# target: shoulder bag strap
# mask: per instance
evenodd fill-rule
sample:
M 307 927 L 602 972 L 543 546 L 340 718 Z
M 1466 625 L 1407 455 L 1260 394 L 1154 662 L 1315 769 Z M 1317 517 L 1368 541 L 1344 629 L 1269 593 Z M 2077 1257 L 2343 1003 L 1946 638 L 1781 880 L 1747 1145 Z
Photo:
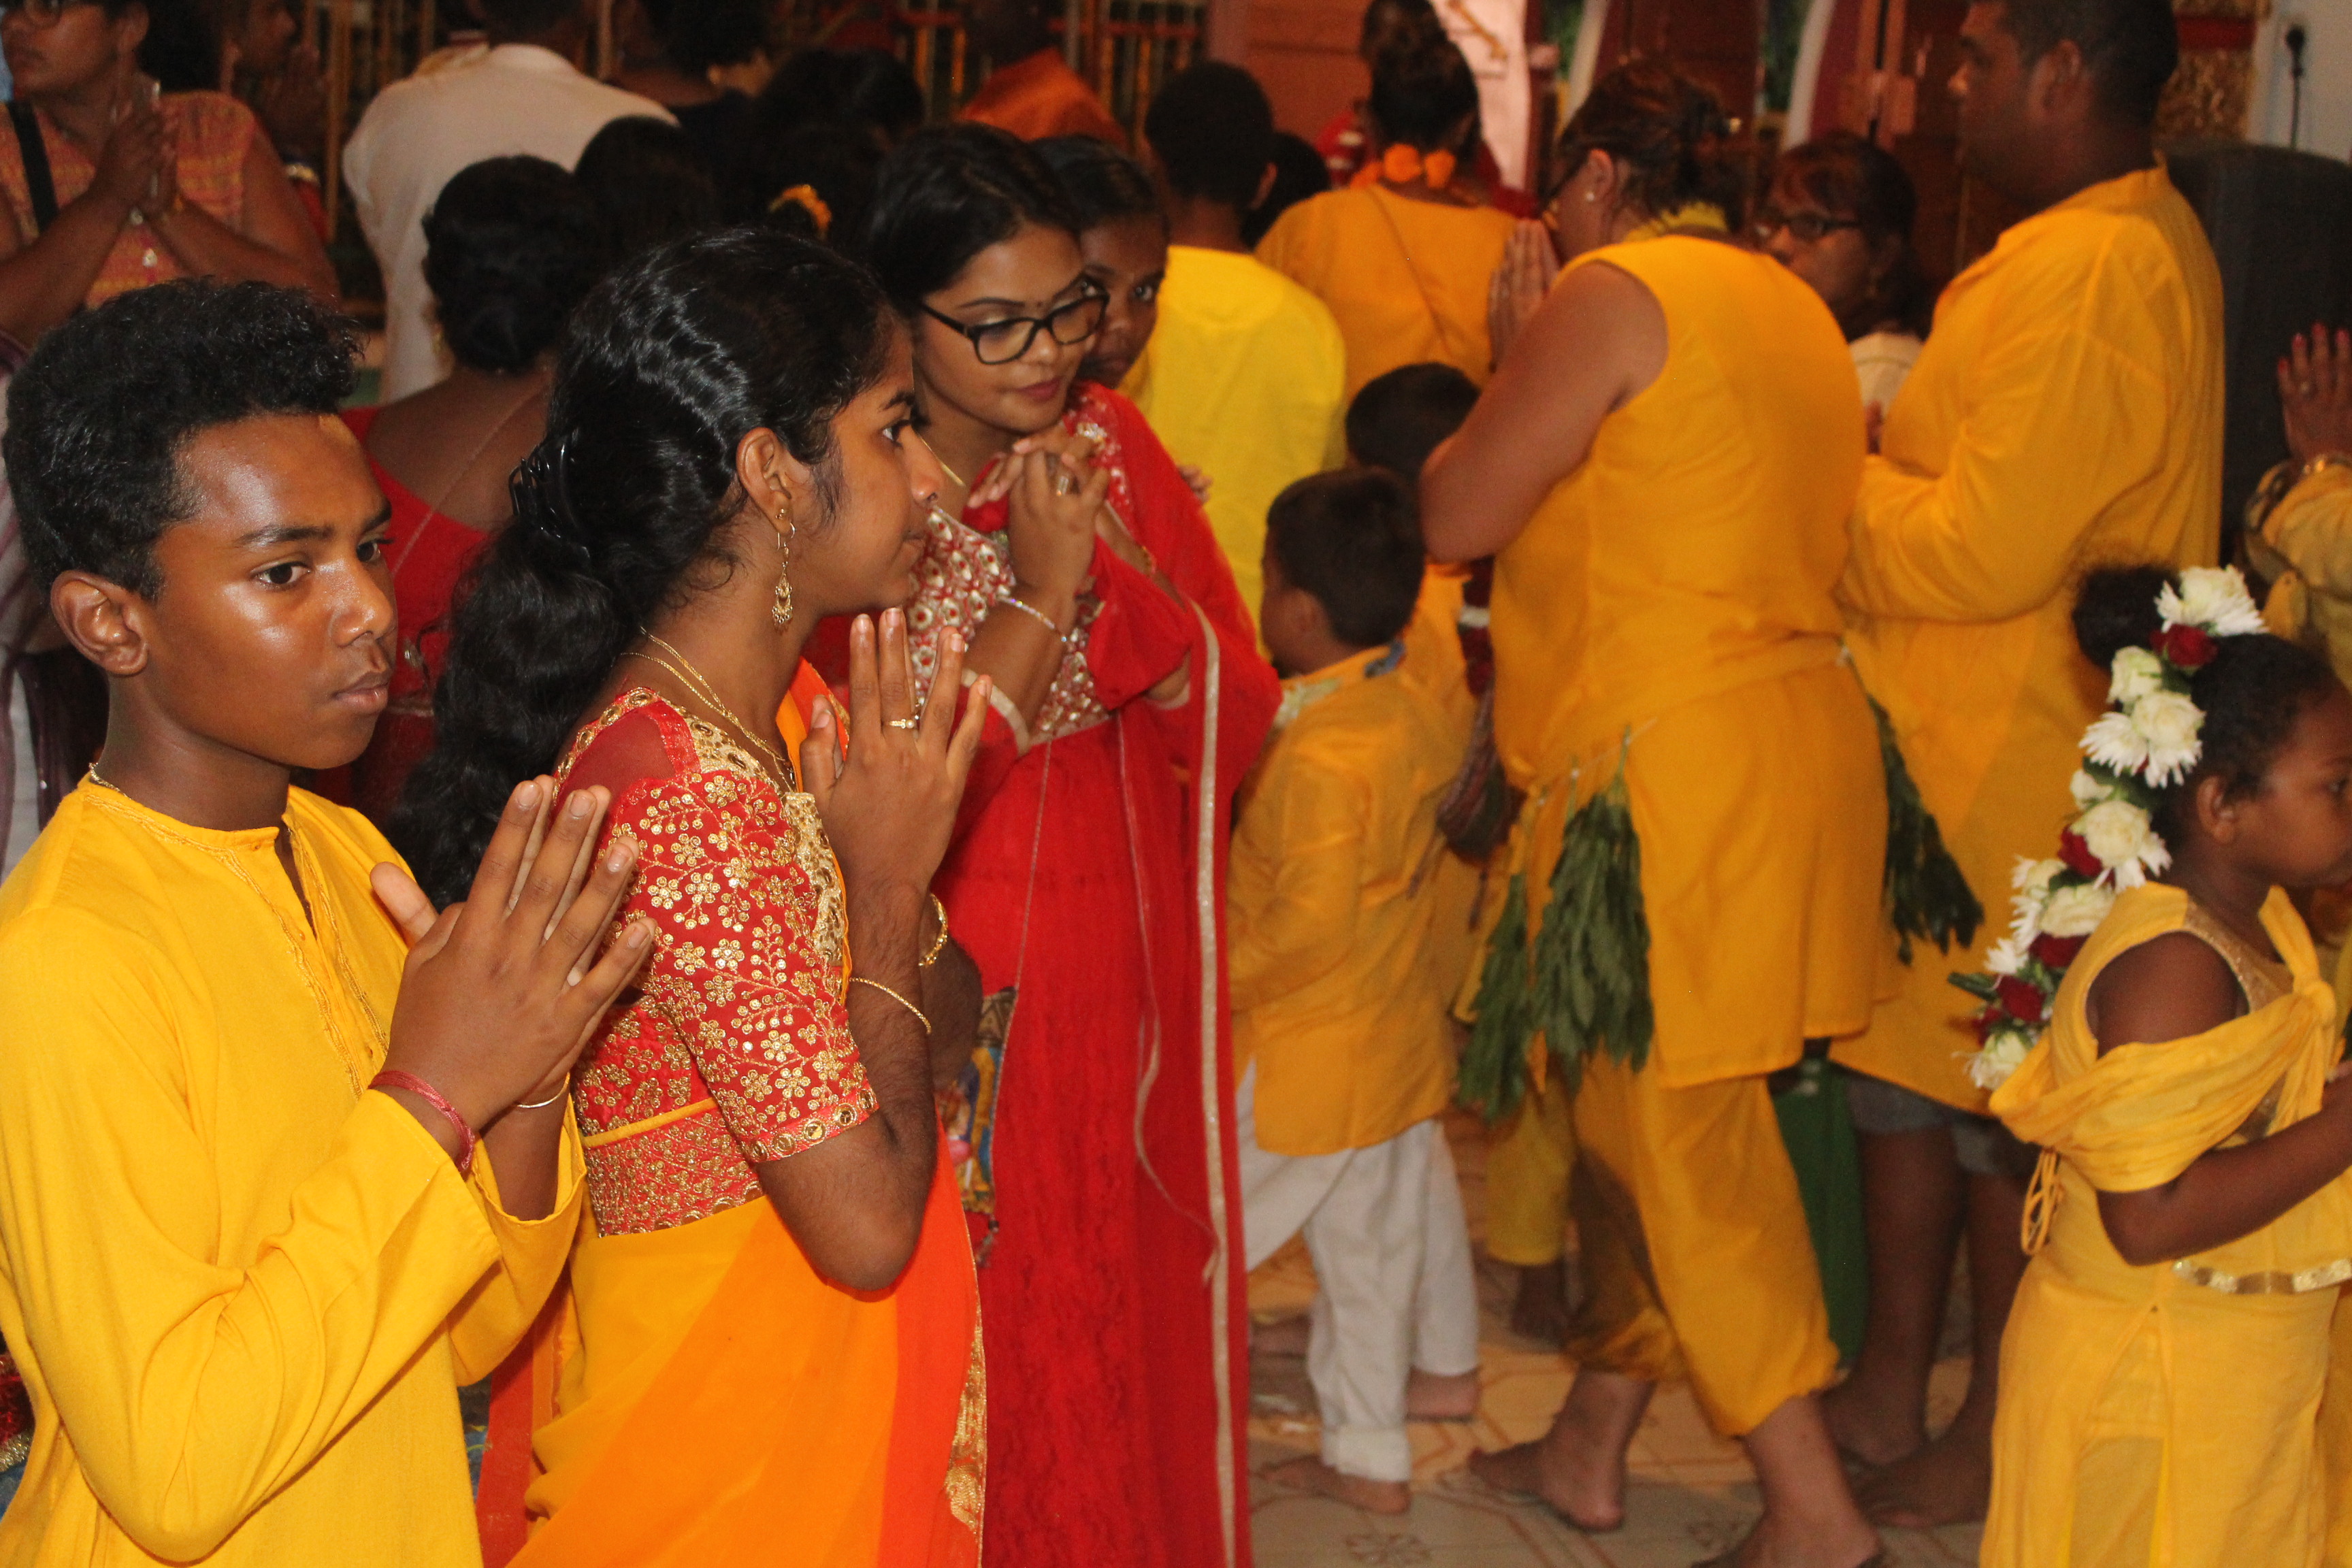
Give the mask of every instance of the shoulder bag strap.
M 58 214 L 58 205 L 45 142 L 31 105 L 12 100 L 7 106 L 25 171 L 37 231 L 45 232 Z

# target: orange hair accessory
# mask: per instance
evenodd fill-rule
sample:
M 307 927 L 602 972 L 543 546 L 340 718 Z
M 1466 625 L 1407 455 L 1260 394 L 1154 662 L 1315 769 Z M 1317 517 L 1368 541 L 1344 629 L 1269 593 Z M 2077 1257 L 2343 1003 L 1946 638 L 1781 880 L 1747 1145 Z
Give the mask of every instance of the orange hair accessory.
M 798 205 L 807 213 L 814 224 L 820 238 L 827 237 L 833 216 L 828 205 L 810 184 L 801 184 L 783 190 L 768 204 L 767 211 L 772 215 L 788 205 Z
M 1441 150 L 1425 153 L 1405 143 L 1392 143 L 1384 150 L 1380 161 L 1381 176 L 1393 184 L 1409 184 L 1416 178 L 1423 178 L 1432 189 L 1443 189 L 1449 185 L 1457 167 L 1457 159 L 1453 153 Z

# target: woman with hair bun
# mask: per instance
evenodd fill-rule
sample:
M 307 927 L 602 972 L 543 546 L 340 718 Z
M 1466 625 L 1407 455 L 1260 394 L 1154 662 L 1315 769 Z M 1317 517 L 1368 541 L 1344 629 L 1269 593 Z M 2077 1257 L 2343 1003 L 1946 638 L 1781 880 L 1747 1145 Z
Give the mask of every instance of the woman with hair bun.
M 972 1268 L 933 1101 L 932 1043 L 968 1039 L 971 973 L 927 895 L 976 745 L 988 682 L 958 702 L 959 642 L 938 647 L 939 701 L 910 671 L 903 614 L 940 469 L 911 432 L 915 395 L 906 333 L 867 273 L 822 247 L 761 228 L 673 243 L 622 268 L 582 306 L 556 362 L 544 437 L 515 479 L 516 520 L 493 542 L 453 616 L 436 750 L 413 776 L 391 832 L 426 889 L 445 900 L 478 854 L 512 769 L 610 792 L 604 843 L 637 848 L 627 912 L 656 933 L 646 972 L 580 1058 L 569 1089 L 584 1142 L 590 1215 L 571 1258 L 568 1294 L 497 1394 L 483 1512 L 493 1554 L 521 1568 L 682 1568 L 785 1561 L 815 1568 L 971 1568 L 978 1563 L 985 1396 Z M 827 616 L 852 616 L 848 705 L 794 700 L 810 630 Z M 507 1444 L 516 1415 L 532 1430 L 527 1464 Z
M 1277 684 L 1199 503 L 1133 404 L 1076 374 L 1104 312 L 1066 195 L 1035 152 L 1005 132 L 968 123 L 917 133 L 887 163 L 866 237 L 867 252 L 911 330 L 929 442 L 946 473 L 908 615 L 920 668 L 956 634 L 970 638 L 969 668 L 993 678 L 992 713 L 938 893 L 978 963 L 988 999 L 980 1047 L 953 1093 L 950 1124 L 979 1244 L 991 1388 L 989 1502 L 991 1555 L 1024 1568 L 1202 1568 L 1247 1561 L 1245 1297 L 1223 938 L 1223 886 L 1232 800 L 1275 715 Z
M 1553 216 L 1570 267 L 1524 325 L 1468 420 L 1423 471 L 1424 536 L 1440 560 L 1497 555 L 1492 601 L 1495 741 L 1510 782 L 1528 795 L 1513 834 L 1511 895 L 1487 961 L 1471 1058 L 1508 1068 L 1540 1030 L 1574 1090 L 1575 1202 L 1587 1288 L 1568 1346 L 1579 1375 L 1546 1437 L 1473 1462 L 1489 1483 L 1539 1498 L 1588 1531 L 1624 1522 L 1625 1452 L 1657 1383 L 1686 1376 L 1712 1425 L 1748 1446 L 1765 1510 L 1751 1540 L 1724 1561 L 1857 1565 L 1877 1561 L 1878 1538 L 1854 1503 L 1816 1399 L 1837 1370 L 1805 1215 L 1766 1079 L 1867 1021 L 1880 952 L 1886 797 L 1873 717 L 1841 647 L 1836 584 L 1864 450 L 1863 412 L 1840 332 L 1820 299 L 1785 268 L 1732 241 L 1741 195 L 1723 114 L 1708 92 L 1663 65 L 1643 62 L 1604 78 L 1564 131 Z M 1604 874 L 1628 879 L 1596 912 L 1587 901 Z
M 1450 364 L 1483 385 L 1494 363 L 1486 311 L 1488 286 L 1515 224 L 1458 177 L 1478 145 L 1477 87 L 1466 61 L 1432 15 L 1405 15 L 1372 60 L 1372 89 L 1366 109 L 1375 180 L 1308 198 L 1284 213 L 1256 247 L 1257 258 L 1313 292 L 1329 307 L 1346 342 L 1348 399 L 1376 376 L 1405 364 L 1435 361 Z
M 348 410 L 342 416 L 360 438 L 393 512 L 385 548 L 398 611 L 399 641 L 388 708 L 366 752 L 352 765 L 343 797 L 381 824 L 388 817 L 408 773 L 433 745 L 432 692 L 446 636 L 443 621 L 457 581 L 480 548 L 512 515 L 508 477 L 543 434 L 553 348 L 568 316 L 596 281 L 606 258 L 597 213 L 573 175 L 544 159 L 517 156 L 482 161 L 454 175 L 425 218 L 428 247 L 425 273 L 456 368 L 443 382 L 384 406 Z
M 2330 1324 L 2352 1260 L 2352 1084 L 2342 1080 L 2339 1013 L 2294 896 L 2352 879 L 2352 700 L 2322 654 L 2271 635 L 2234 571 L 2138 569 L 2092 573 L 2077 597 L 2073 622 L 2083 654 L 2110 675 L 2111 706 L 2084 736 L 2068 830 L 2015 851 L 2046 856 L 2020 879 L 2013 931 L 1969 988 L 1986 999 L 1972 1073 L 2011 1132 L 2041 1151 L 2027 1203 L 2026 1266 L 2005 1326 L 1982 1562 L 1990 1568 L 2043 1564 L 2319 1564 L 2328 1529 L 2317 1423 L 2330 1369 Z

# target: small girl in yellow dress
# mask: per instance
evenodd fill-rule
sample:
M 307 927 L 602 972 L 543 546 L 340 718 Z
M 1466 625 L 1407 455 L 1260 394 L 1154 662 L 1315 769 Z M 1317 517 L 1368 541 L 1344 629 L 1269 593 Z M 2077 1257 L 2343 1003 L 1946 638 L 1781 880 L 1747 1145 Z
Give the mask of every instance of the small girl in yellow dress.
M 2352 1276 L 2352 1087 L 2334 1076 L 2343 1047 L 2331 991 L 2289 892 L 2352 879 L 2352 699 L 2320 656 L 2266 634 L 2234 571 L 2094 573 L 2074 616 L 2084 654 L 2112 670 L 2111 708 L 2085 735 L 2074 818 L 2054 859 L 2020 864 L 2017 928 L 1966 986 L 1987 999 L 1976 1069 L 2009 1128 L 2043 1150 L 2027 1208 L 2028 1268 L 2003 1342 L 1991 1501 L 1981 1560 L 1988 1567 L 2319 1563 L 2326 1523 L 2315 1435 L 2338 1287 Z

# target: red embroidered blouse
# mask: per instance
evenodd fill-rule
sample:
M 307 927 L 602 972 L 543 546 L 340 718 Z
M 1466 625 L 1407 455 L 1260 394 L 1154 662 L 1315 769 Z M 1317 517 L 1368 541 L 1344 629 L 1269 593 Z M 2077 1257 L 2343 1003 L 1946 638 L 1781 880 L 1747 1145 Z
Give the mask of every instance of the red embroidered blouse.
M 760 1196 L 753 1163 L 797 1154 L 866 1120 L 876 1103 L 849 1031 L 845 1003 L 845 919 L 842 882 L 810 795 L 782 791 L 733 739 L 641 688 L 632 688 L 578 733 L 558 773 L 564 788 L 604 784 L 613 795 L 605 837 L 634 842 L 639 865 L 625 913 L 644 913 L 656 922 L 656 947 L 640 984 L 574 1073 L 574 1101 L 586 1148 L 589 1196 L 601 1234 L 637 1233 L 690 1223 Z

